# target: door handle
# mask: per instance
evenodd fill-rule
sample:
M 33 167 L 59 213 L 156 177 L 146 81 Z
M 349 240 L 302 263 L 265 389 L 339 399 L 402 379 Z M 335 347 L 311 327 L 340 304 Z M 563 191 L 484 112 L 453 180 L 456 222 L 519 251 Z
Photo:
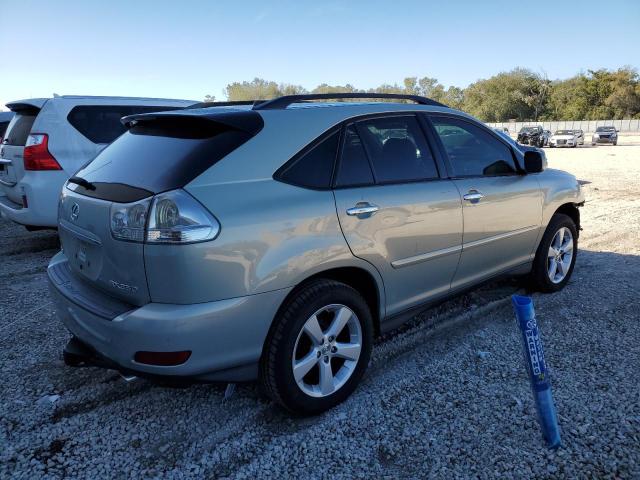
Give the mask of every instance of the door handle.
M 355 206 L 346 210 L 347 215 L 352 216 L 356 216 L 359 218 L 367 218 L 372 215 L 379 210 L 378 206 L 371 204 L 367 202 L 358 202 Z
M 471 191 L 463 196 L 463 199 L 470 202 L 475 203 L 479 202 L 484 196 L 482 193 L 476 190 L 471 190 Z

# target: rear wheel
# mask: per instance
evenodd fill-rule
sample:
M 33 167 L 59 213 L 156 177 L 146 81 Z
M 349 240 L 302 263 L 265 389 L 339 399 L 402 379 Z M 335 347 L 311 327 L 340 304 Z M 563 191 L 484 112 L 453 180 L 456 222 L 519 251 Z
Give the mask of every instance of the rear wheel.
M 577 228 L 572 218 L 563 214 L 556 213 L 552 218 L 547 228 L 536 253 L 530 278 L 532 288 L 544 292 L 555 292 L 561 290 L 568 283 L 574 268 L 577 252 Z
M 367 303 L 356 290 L 345 284 L 331 280 L 320 279 L 307 284 L 286 304 L 274 324 L 266 342 L 261 360 L 260 381 L 265 392 L 275 401 L 291 411 L 302 414 L 316 414 L 331 408 L 346 399 L 355 389 L 366 369 L 370 358 L 373 339 L 373 323 Z

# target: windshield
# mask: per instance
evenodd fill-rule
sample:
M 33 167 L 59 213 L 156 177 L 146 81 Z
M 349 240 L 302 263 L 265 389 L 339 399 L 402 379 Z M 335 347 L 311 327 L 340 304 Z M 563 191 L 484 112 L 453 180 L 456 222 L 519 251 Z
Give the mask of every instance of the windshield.
M 610 132 L 615 131 L 615 128 L 612 126 L 606 126 L 602 127 L 598 127 L 596 131 L 599 132 Z
M 555 132 L 555 135 L 573 135 L 574 132 L 570 130 L 559 130 Z
M 539 127 L 524 127 L 521 129 L 521 133 L 534 133 L 539 131 Z

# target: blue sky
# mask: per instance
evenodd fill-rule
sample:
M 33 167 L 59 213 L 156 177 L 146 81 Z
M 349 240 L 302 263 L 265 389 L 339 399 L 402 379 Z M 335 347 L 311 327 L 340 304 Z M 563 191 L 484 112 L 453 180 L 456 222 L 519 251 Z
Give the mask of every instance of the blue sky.
M 173 1 L 52 1 L 0 0 L 0 101 L 57 94 L 130 95 L 201 99 L 209 93 L 223 100 L 222 90 L 228 83 L 258 77 L 312 88 L 320 83 L 339 84 L 350 83 L 362 89 L 400 81 L 407 76 L 432 76 L 445 85 L 465 86 L 478 79 L 520 66 L 546 73 L 550 79 L 567 77 L 587 69 L 614 68 L 625 65 L 640 67 L 640 0 L 551 2 L 529 1 L 347 1 Z M 599 19 L 598 12 L 607 12 Z

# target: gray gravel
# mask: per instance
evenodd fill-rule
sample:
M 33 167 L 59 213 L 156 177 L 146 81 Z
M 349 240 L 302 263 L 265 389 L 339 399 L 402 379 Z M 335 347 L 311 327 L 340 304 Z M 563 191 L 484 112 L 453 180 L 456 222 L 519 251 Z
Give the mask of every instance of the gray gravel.
M 508 296 L 519 289 L 515 281 L 498 282 L 425 312 L 399 331 L 379 341 L 363 384 L 348 401 L 331 411 L 315 418 L 293 418 L 260 397 L 254 385 L 239 385 L 231 397 L 224 400 L 224 385 L 203 385 L 180 389 L 164 388 L 142 380 L 127 384 L 115 373 L 97 369 L 69 369 L 62 364 L 60 352 L 68 336 L 53 313 L 46 289 L 45 265 L 58 246 L 54 232 L 31 233 L 0 219 L 0 478 L 88 478 L 107 477 L 220 478 L 293 477 L 320 478 L 477 477 L 482 478 L 583 477 L 640 478 L 640 341 L 638 293 L 640 289 L 640 198 L 638 154 L 640 147 L 627 147 L 630 160 L 603 167 L 597 162 L 574 164 L 570 158 L 564 167 L 580 169 L 580 177 L 595 182 L 586 186 L 591 203 L 583 211 L 585 225 L 576 270 L 568 287 L 558 294 L 533 296 L 548 362 L 553 371 L 553 383 L 564 447 L 554 452 L 543 447 L 523 366 L 521 347 Z

